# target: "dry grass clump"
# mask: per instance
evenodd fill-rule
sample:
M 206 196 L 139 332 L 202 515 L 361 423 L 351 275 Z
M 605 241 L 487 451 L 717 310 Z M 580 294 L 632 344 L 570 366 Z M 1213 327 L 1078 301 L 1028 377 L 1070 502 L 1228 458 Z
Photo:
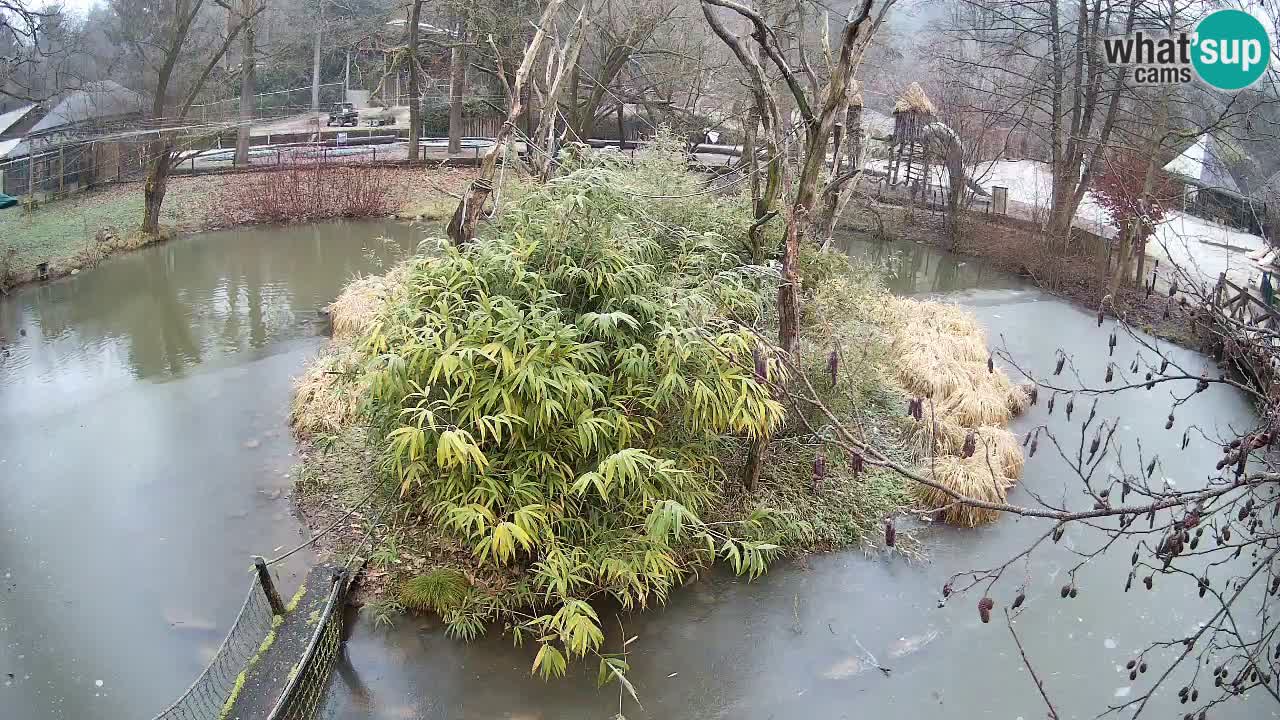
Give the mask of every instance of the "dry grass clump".
M 389 291 L 389 283 L 384 276 L 373 275 L 360 278 L 350 283 L 329 307 L 334 341 L 340 343 L 354 343 L 369 333 L 385 305 Z
M 928 472 L 941 484 L 971 498 L 1000 502 L 1022 472 L 1024 459 L 1016 438 L 1004 426 L 1030 403 L 1027 390 L 1014 384 L 1002 370 L 988 370 L 989 353 L 983 332 L 972 315 L 958 306 L 907 300 L 894 300 L 895 317 L 893 347 L 899 381 L 909 391 L 925 399 L 922 419 L 910 439 Z M 920 499 L 931 507 L 944 508 L 947 521 L 967 526 L 994 520 L 999 513 L 954 505 L 951 497 L 936 489 L 920 486 Z M 972 456 L 964 458 L 965 442 L 971 431 L 976 442 Z
M 367 394 L 368 382 L 363 373 L 361 353 L 357 349 L 358 344 L 372 329 L 389 301 L 395 288 L 402 286 L 409 264 L 403 263 L 382 276 L 370 276 L 359 278 L 350 283 L 329 307 L 334 338 L 326 349 L 295 382 L 295 393 L 291 410 L 291 422 L 298 434 L 337 433 L 349 427 L 357 418 L 362 400 Z
M 995 503 L 1004 503 L 1007 498 L 1007 491 L 1016 481 L 999 474 L 981 453 L 966 459 L 951 455 L 938 456 L 925 469 L 927 476 L 934 481 L 969 498 Z M 947 522 L 964 527 L 972 527 L 996 521 L 1001 513 L 997 510 L 976 507 L 956 502 L 952 496 L 935 488 L 919 485 L 917 493 L 922 501 L 933 507 L 941 509 Z
M 331 345 L 294 383 L 295 392 L 291 408 L 291 423 L 299 434 L 338 433 L 351 425 L 358 415 L 362 396 L 366 395 L 367 383 L 362 380 L 360 354 L 351 346 L 339 346 Z
M 971 429 L 950 420 L 926 407 L 923 418 L 910 433 L 909 438 L 912 450 L 920 457 L 927 458 L 933 455 L 962 455 L 965 441 Z M 1007 479 L 1020 478 L 1024 462 L 1024 457 L 1016 436 L 1006 428 L 992 425 L 984 425 L 972 428 L 975 438 L 974 457 L 986 457 L 998 473 Z

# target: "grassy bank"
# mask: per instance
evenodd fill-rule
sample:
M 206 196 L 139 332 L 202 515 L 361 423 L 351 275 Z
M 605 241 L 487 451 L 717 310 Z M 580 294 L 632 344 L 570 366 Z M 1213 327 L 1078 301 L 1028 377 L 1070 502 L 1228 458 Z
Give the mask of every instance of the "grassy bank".
M 112 254 L 137 248 L 182 233 L 244 225 L 253 221 L 253 216 L 237 214 L 236 206 L 250 201 L 241 194 L 245 177 L 235 173 L 176 178 L 171 179 L 160 219 L 166 231 L 161 238 L 145 238 L 136 232 L 143 212 L 142 183 L 126 183 L 75 194 L 28 212 L 17 207 L 0 211 L 0 291 L 35 280 L 39 263 L 48 263 L 49 277 L 57 277 L 90 267 Z M 391 213 L 406 219 L 439 219 L 451 199 L 448 193 L 459 193 L 473 172 L 465 169 L 434 170 L 395 166 L 371 168 L 385 188 Z
M 1026 398 L 987 362 L 984 339 L 972 318 L 952 307 L 900 302 L 883 290 L 874 273 L 833 254 L 807 251 L 801 261 L 805 310 L 798 363 L 773 349 L 775 269 L 746 265 L 747 199 L 709 197 L 684 170 L 682 155 L 657 148 L 636 162 L 602 157 L 514 200 L 474 246 L 411 259 L 385 277 L 356 280 L 331 307 L 335 339 L 298 383 L 292 419 L 303 445 L 297 495 L 312 528 L 340 527 L 323 540 L 329 551 L 351 548 L 368 531 L 379 537 L 365 585 L 381 618 L 405 609 L 438 612 L 454 635 L 470 639 L 495 623 L 538 645 L 533 669 L 547 676 L 562 674 L 571 659 L 597 655 L 607 676 L 609 657 L 592 603 L 608 598 L 630 609 L 661 603 L 696 569 L 714 561 L 754 578 L 781 554 L 878 543 L 886 521 L 903 512 L 947 504 L 833 441 L 842 427 L 901 463 L 951 467 L 933 479 L 985 497 L 1002 498 L 1021 470 L 1021 453 L 1003 426 Z M 760 483 L 752 488 L 741 482 L 743 461 L 759 441 L 768 443 Z M 906 414 L 909 397 L 932 413 L 924 442 L 922 413 Z M 943 511 L 954 523 L 975 524 L 991 518 Z M 788 389 L 808 387 L 816 394 L 801 401 Z M 1000 469 L 982 476 L 993 458 Z

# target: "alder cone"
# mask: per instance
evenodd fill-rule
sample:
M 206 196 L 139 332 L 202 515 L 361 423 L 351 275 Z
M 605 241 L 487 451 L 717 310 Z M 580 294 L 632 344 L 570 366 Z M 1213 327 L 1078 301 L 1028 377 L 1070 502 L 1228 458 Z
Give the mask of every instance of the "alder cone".
M 983 623 L 989 623 L 990 621 L 991 612 L 994 606 L 994 601 L 988 596 L 984 596 L 978 603 L 978 608 L 980 617 Z

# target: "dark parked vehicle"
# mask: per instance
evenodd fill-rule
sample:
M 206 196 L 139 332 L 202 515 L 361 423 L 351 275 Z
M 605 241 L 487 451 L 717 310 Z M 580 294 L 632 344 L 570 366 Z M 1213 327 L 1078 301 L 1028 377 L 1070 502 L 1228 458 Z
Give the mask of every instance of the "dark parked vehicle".
M 359 119 L 359 114 L 352 103 L 345 102 L 334 104 L 329 112 L 327 126 L 357 126 Z

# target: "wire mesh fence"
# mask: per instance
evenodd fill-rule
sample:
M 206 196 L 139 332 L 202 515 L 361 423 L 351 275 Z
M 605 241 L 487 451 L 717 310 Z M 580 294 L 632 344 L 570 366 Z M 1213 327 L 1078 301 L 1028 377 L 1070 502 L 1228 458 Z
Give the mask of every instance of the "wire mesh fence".
M 341 653 L 345 617 L 344 608 L 349 587 L 349 573 L 345 570 L 340 570 L 335 573 L 333 585 L 305 653 L 291 676 L 287 686 L 269 715 L 267 720 L 312 720 L 323 703 L 329 680 Z
M 279 117 L 312 110 L 312 87 L 308 86 L 257 94 L 254 99 L 254 114 L 257 119 Z M 233 121 L 240 117 L 240 99 L 236 97 L 207 103 L 193 105 L 190 111 L 190 118 L 204 122 Z M 334 104 L 342 101 L 346 92 L 342 82 L 320 84 L 317 94 L 318 104 L 317 109 L 326 110 Z
M 272 629 L 273 615 L 269 598 L 256 577 L 251 583 L 245 600 L 228 634 L 205 670 L 176 702 L 156 716 L 154 720 L 220 720 L 224 707 L 233 693 L 239 677 Z

